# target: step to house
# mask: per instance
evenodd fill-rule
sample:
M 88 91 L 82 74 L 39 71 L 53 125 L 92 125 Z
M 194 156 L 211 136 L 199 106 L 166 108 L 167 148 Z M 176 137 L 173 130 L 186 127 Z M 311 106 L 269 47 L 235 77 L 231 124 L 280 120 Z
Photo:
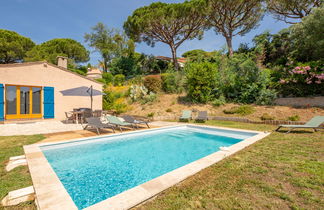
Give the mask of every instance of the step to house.
M 8 195 L 3 198 L 1 202 L 2 206 L 8 206 L 17 205 L 20 203 L 33 200 L 35 199 L 35 192 L 33 186 L 29 186 L 31 187 L 28 187 L 17 190 L 12 191 L 8 193 Z

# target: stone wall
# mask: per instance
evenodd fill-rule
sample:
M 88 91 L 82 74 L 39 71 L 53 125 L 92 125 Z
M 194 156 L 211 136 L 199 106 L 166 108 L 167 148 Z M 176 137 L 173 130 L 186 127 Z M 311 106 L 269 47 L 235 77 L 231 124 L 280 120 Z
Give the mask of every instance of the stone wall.
M 303 107 L 324 107 L 324 96 L 319 96 L 317 97 L 303 97 L 285 98 L 279 98 L 275 100 L 275 104 L 278 105 L 286 106 Z

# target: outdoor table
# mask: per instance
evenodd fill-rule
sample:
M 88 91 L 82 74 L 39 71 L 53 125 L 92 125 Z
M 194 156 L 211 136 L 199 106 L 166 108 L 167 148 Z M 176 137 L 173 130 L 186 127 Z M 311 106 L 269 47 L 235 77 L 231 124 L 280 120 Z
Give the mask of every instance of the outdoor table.
M 80 115 L 80 120 L 82 125 L 82 119 L 83 111 L 72 111 L 72 113 L 75 117 L 76 121 L 76 124 L 79 124 L 79 117 Z

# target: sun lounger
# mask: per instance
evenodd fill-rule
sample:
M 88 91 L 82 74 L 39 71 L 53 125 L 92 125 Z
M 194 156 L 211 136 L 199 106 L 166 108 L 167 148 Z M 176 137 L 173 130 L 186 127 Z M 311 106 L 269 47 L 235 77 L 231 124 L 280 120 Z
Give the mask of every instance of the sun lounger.
M 125 121 L 126 122 L 133 124 L 134 124 L 137 128 L 139 124 L 146 124 L 147 127 L 150 128 L 148 124 L 150 122 L 136 119 L 132 116 L 128 115 L 123 115 L 122 117 Z
M 291 128 L 286 132 L 288 133 L 292 131 L 293 129 L 300 128 L 313 128 L 316 133 L 317 129 L 324 129 L 324 127 L 320 127 L 324 122 L 324 116 L 317 116 L 315 117 L 314 117 L 306 123 L 303 125 L 279 125 L 279 127 L 274 131 L 278 131 L 282 128 Z
M 98 136 L 100 133 L 100 129 L 109 128 L 111 128 L 115 134 L 115 132 L 114 127 L 111 125 L 102 123 L 100 119 L 101 118 L 93 117 L 89 117 L 91 118 L 86 118 L 87 124 L 84 128 L 84 130 L 88 128 L 89 127 L 95 128 L 97 130 Z
M 179 121 L 188 121 L 192 119 L 192 115 L 191 117 L 192 112 L 189 110 L 183 110 L 182 115 L 179 119 Z
M 195 121 L 199 121 L 206 122 L 204 121 L 208 120 L 207 111 L 199 111 L 198 114 L 197 119 L 196 117 Z
M 111 124 L 119 128 L 122 133 L 122 127 L 130 127 L 134 129 L 135 129 L 134 124 L 126 122 L 121 121 L 119 118 L 114 116 L 109 115 L 107 116 L 106 117 L 108 121 L 110 125 Z

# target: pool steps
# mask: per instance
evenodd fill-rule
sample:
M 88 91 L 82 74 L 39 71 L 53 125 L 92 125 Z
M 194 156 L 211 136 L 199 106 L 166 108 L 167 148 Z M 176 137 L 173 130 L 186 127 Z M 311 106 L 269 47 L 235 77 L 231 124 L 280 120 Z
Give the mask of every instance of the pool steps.
M 1 202 L 2 206 L 9 206 L 16 205 L 23 202 L 30 201 L 35 199 L 35 192 L 33 186 L 31 186 L 17 190 L 12 191 L 8 193 L 8 195 L 3 198 Z
M 20 155 L 22 156 L 17 156 L 11 157 L 10 156 L 9 161 L 5 168 L 6 171 L 8 172 L 19 166 L 23 166 L 27 165 L 27 163 L 25 155 Z

